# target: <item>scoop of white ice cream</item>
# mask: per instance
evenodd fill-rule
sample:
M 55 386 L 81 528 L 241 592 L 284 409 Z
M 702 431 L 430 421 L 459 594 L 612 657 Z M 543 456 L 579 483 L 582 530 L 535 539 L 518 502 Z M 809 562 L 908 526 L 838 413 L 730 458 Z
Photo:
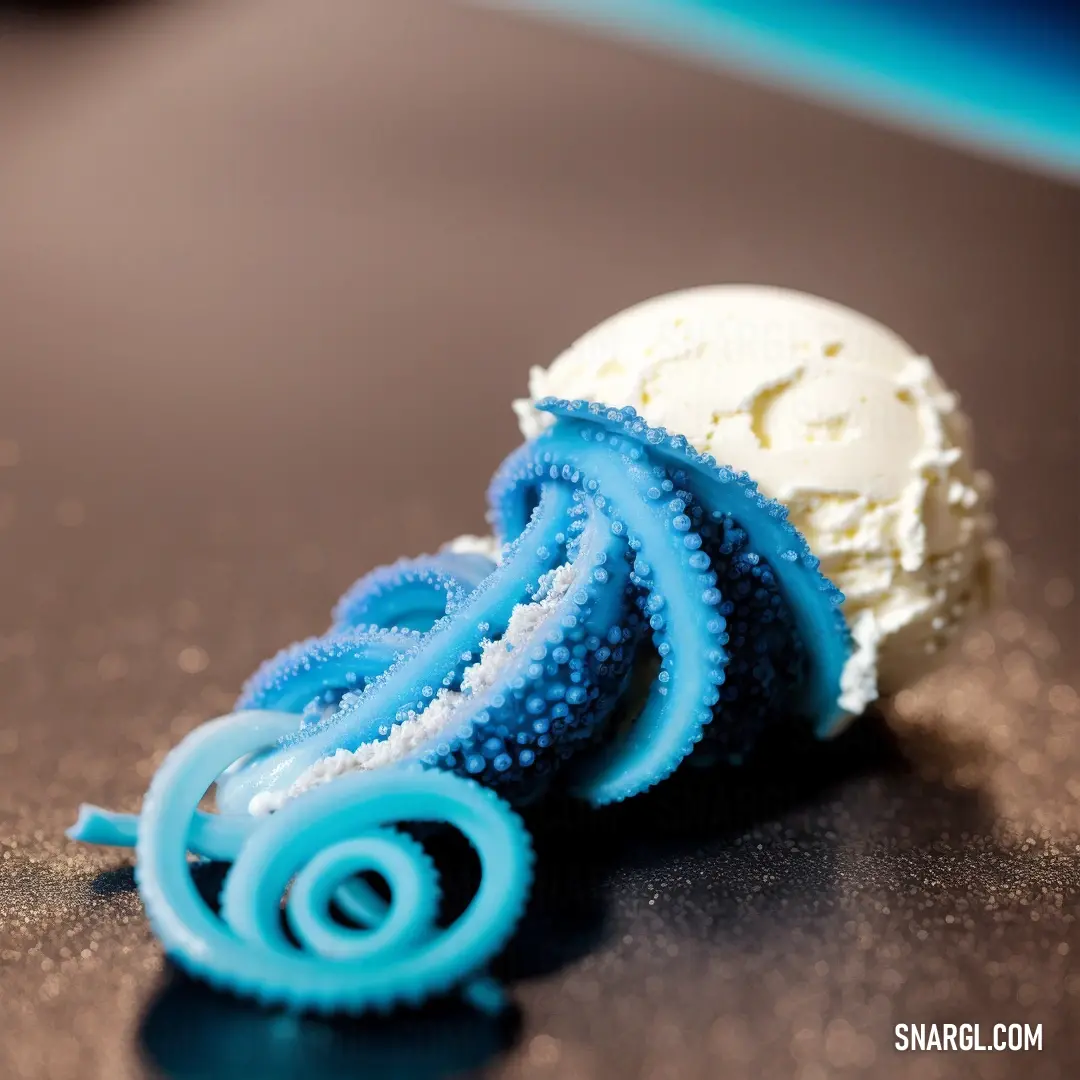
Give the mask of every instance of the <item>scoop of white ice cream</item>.
M 892 694 L 923 673 L 966 616 L 988 605 L 1005 564 L 1005 550 L 992 539 L 990 476 L 972 468 L 969 423 L 929 362 L 887 328 L 838 304 L 788 290 L 750 286 L 715 286 L 687 290 L 647 300 L 600 323 L 567 349 L 547 368 L 531 369 L 528 399 L 513 402 L 523 434 L 531 438 L 551 421 L 532 404 L 544 396 L 588 399 L 614 406 L 631 405 L 650 422 L 686 436 L 697 449 L 753 476 L 763 492 L 784 502 L 829 577 L 841 588 L 857 650 L 845 673 L 841 704 L 854 715 L 881 694 Z
M 443 545 L 443 550 L 453 554 L 476 555 L 481 555 L 496 563 L 501 562 L 501 552 L 499 542 L 492 536 L 479 536 L 471 534 L 463 534 Z

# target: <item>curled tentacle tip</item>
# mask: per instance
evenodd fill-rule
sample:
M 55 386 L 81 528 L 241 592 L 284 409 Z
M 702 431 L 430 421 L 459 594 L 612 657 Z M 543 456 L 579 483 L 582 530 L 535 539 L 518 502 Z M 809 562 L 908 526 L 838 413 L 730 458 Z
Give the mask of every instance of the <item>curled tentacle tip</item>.
M 400 1004 L 416 1004 L 460 986 L 479 1008 L 496 1009 L 499 989 L 482 973 L 510 936 L 522 912 L 531 882 L 531 847 L 521 821 L 505 802 L 472 782 L 438 771 L 388 769 L 369 777 L 354 776 L 320 787 L 245 831 L 215 912 L 183 880 L 190 874 L 184 850 L 201 794 L 229 763 L 246 754 L 257 754 L 276 731 L 255 712 L 221 719 L 191 734 L 168 756 L 152 782 L 139 826 L 136 879 L 152 925 L 175 962 L 213 985 L 281 1008 L 329 1013 L 386 1012 Z M 476 851 L 483 871 L 478 889 L 463 913 L 446 928 L 436 924 L 441 893 L 436 867 L 420 841 L 394 825 L 432 823 L 456 829 Z M 378 874 L 388 887 L 389 900 L 371 890 L 360 874 Z M 343 924 L 330 913 L 332 900 L 360 929 Z M 293 938 L 286 938 L 281 921 L 283 909 Z
M 84 803 L 79 805 L 76 821 L 65 830 L 65 834 L 70 840 L 89 842 L 95 842 L 88 837 L 92 836 L 95 813 L 100 813 L 100 809 L 88 803 Z
M 462 995 L 468 1003 L 481 1012 L 489 1016 L 499 1016 L 506 1012 L 509 1006 L 509 1000 L 503 987 L 497 982 L 489 977 L 480 977 L 466 983 L 462 988 Z
M 91 804 L 80 804 L 76 822 L 65 831 L 65 835 L 72 840 L 104 846 L 134 846 L 138 818 L 134 815 L 122 814 L 106 810 Z

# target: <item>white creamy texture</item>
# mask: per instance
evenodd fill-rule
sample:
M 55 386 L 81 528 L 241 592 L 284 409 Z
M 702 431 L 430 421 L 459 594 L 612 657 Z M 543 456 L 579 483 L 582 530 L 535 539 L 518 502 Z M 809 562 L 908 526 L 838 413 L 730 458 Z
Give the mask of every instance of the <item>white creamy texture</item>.
M 540 397 L 584 398 L 615 406 L 631 405 L 650 422 L 686 436 L 697 449 L 750 474 L 764 492 L 783 501 L 828 575 L 846 595 L 845 611 L 858 648 L 843 677 L 841 705 L 855 715 L 880 694 L 894 693 L 923 673 L 966 614 L 989 603 L 1006 561 L 1003 547 L 992 539 L 991 480 L 971 466 L 969 423 L 931 365 L 894 333 L 868 318 L 832 302 L 787 290 L 753 286 L 712 286 L 660 296 L 619 313 L 585 334 L 547 368 L 531 369 L 528 399 L 513 402 L 523 435 L 533 437 L 552 421 L 531 406 Z
M 479 660 L 464 670 L 459 691 L 440 689 L 421 713 L 411 713 L 403 723 L 393 724 L 386 738 L 363 744 L 353 751 L 342 749 L 314 763 L 284 792 L 262 792 L 251 798 L 249 812 L 256 815 L 278 810 L 291 798 L 348 772 L 381 768 L 398 762 L 434 739 L 452 723 L 459 709 L 471 699 L 493 686 L 516 649 L 529 642 L 539 625 L 547 618 L 570 589 L 574 576 L 571 564 L 565 564 L 544 575 L 531 602 L 517 605 L 512 610 L 505 634 L 497 641 L 483 640 Z
M 446 543 L 442 550 L 455 554 L 474 555 L 483 555 L 497 564 L 501 563 L 501 547 L 493 536 L 478 536 L 470 534 L 464 534 Z

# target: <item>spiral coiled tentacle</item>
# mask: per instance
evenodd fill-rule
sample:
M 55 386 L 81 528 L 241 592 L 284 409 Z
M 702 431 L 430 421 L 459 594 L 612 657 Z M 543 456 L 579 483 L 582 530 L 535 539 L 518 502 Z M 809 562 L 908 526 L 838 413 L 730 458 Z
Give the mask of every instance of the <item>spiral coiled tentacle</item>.
M 523 909 L 531 876 L 531 846 L 520 820 L 491 790 L 440 772 L 400 769 L 343 777 L 338 783 L 313 790 L 268 819 L 247 818 L 247 834 L 236 851 L 222 891 L 220 917 L 206 905 L 195 886 L 186 857 L 195 809 L 205 790 L 230 762 L 275 742 L 294 721 L 293 716 L 251 711 L 207 723 L 188 736 L 166 759 L 151 783 L 138 824 L 136 878 L 152 925 L 168 953 L 190 971 L 214 985 L 270 1003 L 325 1012 L 384 1010 L 399 1002 L 413 1003 L 476 977 L 507 940 Z M 435 923 L 440 894 L 435 868 L 418 843 L 392 826 L 415 822 L 432 822 L 458 829 L 474 847 L 483 871 L 477 892 L 463 914 L 444 930 Z M 392 896 L 381 912 L 378 904 L 355 902 L 349 914 L 380 915 L 376 925 L 354 930 L 333 919 L 329 902 L 362 871 L 380 874 Z M 287 893 L 286 918 L 299 947 L 290 942 L 281 923 L 281 900 Z M 474 997 L 486 999 L 482 985 Z

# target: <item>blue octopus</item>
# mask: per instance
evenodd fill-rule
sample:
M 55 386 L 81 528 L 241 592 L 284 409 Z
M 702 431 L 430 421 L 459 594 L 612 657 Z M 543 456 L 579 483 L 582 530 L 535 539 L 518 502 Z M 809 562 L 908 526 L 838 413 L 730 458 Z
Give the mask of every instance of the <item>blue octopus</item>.
M 92 842 L 136 845 L 138 881 L 152 925 L 178 963 L 216 985 L 272 1003 L 331 1011 L 384 1009 L 458 986 L 482 1008 L 497 1008 L 502 996 L 483 970 L 512 933 L 527 897 L 532 868 L 528 836 L 513 809 L 557 785 L 598 806 L 639 794 L 670 775 L 686 757 L 739 761 L 768 730 L 799 717 L 825 737 L 846 718 L 837 701 L 850 643 L 837 591 L 780 504 L 763 496 L 749 477 L 696 452 L 683 437 L 648 425 L 631 409 L 549 398 L 539 404 L 556 422 L 506 458 L 489 487 L 490 518 L 502 547 L 500 561 L 447 551 L 374 570 L 344 593 L 327 634 L 293 645 L 263 665 L 245 686 L 233 715 L 202 726 L 173 751 L 153 780 L 139 818 L 84 807 L 72 835 Z M 465 913 L 446 930 L 435 927 L 440 887 L 419 833 L 394 827 L 427 821 L 463 831 L 482 860 L 481 885 Z M 232 862 L 218 914 L 204 904 L 191 882 L 187 851 Z M 218 815 L 198 811 L 199 800 L 216 781 Z M 359 875 L 381 874 L 392 896 L 389 902 Z M 280 903 L 286 893 L 291 941 L 281 926 Z

